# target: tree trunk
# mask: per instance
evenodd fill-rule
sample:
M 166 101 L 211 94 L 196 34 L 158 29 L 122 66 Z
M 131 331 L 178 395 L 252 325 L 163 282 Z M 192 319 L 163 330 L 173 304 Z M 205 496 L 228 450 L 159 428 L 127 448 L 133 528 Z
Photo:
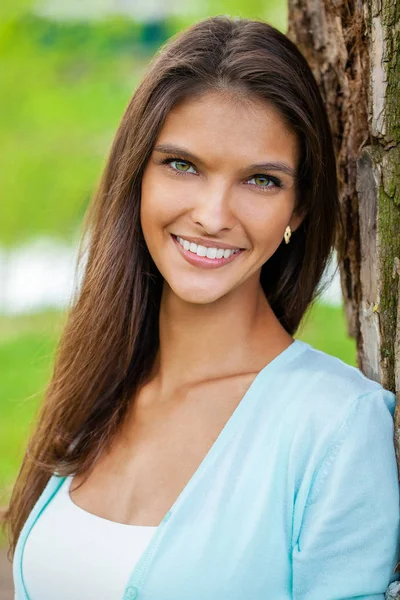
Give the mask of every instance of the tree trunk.
M 340 234 L 337 247 L 342 289 L 349 334 L 356 339 L 358 366 L 362 372 L 396 394 L 395 437 L 397 460 L 400 469 L 400 3 L 395 0 L 347 0 L 289 0 L 289 25 L 287 35 L 298 46 L 311 67 L 327 106 L 335 146 L 344 229 Z

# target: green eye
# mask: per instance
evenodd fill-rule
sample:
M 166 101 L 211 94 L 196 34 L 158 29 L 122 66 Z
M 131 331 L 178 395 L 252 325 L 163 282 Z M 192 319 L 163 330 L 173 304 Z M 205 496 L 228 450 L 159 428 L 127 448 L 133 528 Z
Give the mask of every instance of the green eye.
M 196 173 L 196 171 L 192 164 L 188 161 L 180 158 L 170 156 L 172 157 L 167 157 L 162 160 L 160 164 L 164 165 L 168 168 L 175 174 Z M 190 172 L 189 169 L 194 169 Z
M 176 163 L 176 166 L 177 170 L 184 171 L 188 170 L 185 168 L 181 169 L 179 166 L 179 165 L 185 167 L 190 168 L 190 165 L 185 161 L 180 161 L 174 160 L 176 161 L 171 161 L 171 165 L 172 163 Z
M 275 188 L 281 188 L 282 186 L 281 181 L 277 178 L 262 174 L 255 175 L 248 181 L 254 181 L 256 184 L 251 184 L 264 190 L 269 190 Z M 270 183 L 272 185 L 267 185 Z
M 263 185 L 263 181 L 265 183 L 268 183 L 268 178 L 264 176 L 257 176 L 253 179 L 255 179 L 256 183 L 262 187 L 264 187 Z

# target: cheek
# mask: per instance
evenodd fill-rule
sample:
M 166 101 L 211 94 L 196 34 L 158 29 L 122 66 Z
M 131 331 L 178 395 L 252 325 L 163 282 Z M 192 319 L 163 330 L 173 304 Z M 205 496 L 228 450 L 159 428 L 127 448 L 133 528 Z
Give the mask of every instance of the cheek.
M 249 233 L 255 240 L 259 240 L 263 233 L 268 229 L 271 218 L 271 211 L 265 208 L 262 203 L 248 202 L 242 202 L 248 198 L 243 197 L 239 198 L 239 202 L 236 203 L 236 213 L 240 222 L 247 228 Z
M 182 190 L 179 191 L 179 187 L 157 179 L 154 177 L 143 177 L 141 192 L 141 218 L 143 227 L 155 225 L 166 225 L 171 222 L 181 214 L 184 209 L 185 204 L 185 200 L 182 196 Z
M 265 205 L 259 203 L 247 207 L 247 210 L 242 210 L 240 219 L 247 229 L 249 237 L 255 245 L 263 252 L 269 254 L 274 252 L 280 244 L 283 238 L 283 233 L 290 218 L 291 213 L 290 202 L 284 202 L 282 196 L 278 202 L 276 198 L 265 199 Z

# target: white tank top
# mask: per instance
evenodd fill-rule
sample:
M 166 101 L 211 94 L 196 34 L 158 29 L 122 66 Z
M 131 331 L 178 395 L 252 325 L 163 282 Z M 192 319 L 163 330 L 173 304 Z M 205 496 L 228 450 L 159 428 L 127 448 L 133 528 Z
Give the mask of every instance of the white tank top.
M 157 528 L 152 526 L 140 526 L 117 523 L 89 513 L 74 503 L 69 494 L 69 490 L 73 476 L 69 476 L 65 480 L 55 496 L 38 519 L 27 538 L 23 554 L 22 573 L 30 600 L 79 600 L 86 598 L 101 600 L 112 600 L 121 598 L 132 570 L 149 543 Z

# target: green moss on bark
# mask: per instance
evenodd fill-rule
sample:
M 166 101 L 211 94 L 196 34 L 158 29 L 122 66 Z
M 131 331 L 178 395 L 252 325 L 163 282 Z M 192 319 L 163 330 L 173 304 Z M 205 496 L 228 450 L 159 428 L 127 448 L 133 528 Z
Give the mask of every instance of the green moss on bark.
M 398 294 L 398 276 L 394 269 L 395 256 L 400 257 L 400 205 L 394 201 L 394 197 L 386 193 L 382 181 L 378 196 L 378 215 L 377 230 L 380 249 L 379 253 L 380 259 L 379 269 L 381 280 L 380 303 L 380 322 L 382 342 L 381 349 L 381 356 L 385 366 L 385 383 L 391 390 L 395 392 L 394 366 L 395 368 L 394 344 L 396 329 Z M 400 189 L 400 177 L 397 181 L 393 180 L 393 188 Z

